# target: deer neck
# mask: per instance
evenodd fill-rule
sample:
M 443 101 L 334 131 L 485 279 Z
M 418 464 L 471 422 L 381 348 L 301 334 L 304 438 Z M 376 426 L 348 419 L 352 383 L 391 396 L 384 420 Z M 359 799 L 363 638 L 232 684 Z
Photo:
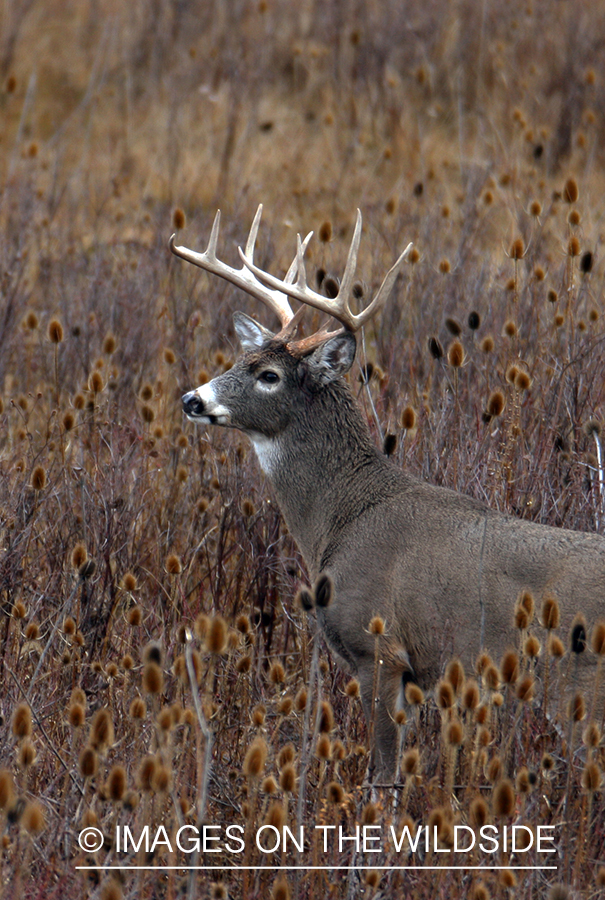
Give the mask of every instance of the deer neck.
M 251 436 L 261 466 L 271 482 L 286 522 L 302 553 L 313 577 L 323 568 L 327 548 L 337 542 L 339 532 L 366 509 L 393 492 L 396 469 L 379 453 L 372 439 L 365 421 L 346 383 L 337 381 L 308 396 L 308 403 L 278 437 Z

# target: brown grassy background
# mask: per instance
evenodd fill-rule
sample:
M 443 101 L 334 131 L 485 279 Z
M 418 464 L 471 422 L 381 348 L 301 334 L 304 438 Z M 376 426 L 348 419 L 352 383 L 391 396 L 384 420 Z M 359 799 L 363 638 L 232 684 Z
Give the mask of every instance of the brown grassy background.
M 393 457 L 419 476 L 483 497 L 496 507 L 540 522 L 601 531 L 604 513 L 597 455 L 605 398 L 603 264 L 604 4 L 395 2 L 146 2 L 23 0 L 3 6 L 0 30 L 0 173 L 0 579 L 2 670 L 0 749 L 1 895 L 7 897 L 126 897 L 227 896 L 594 897 L 604 888 L 603 742 L 588 709 L 559 736 L 536 706 L 480 680 L 480 706 L 465 710 L 463 692 L 448 711 L 426 701 L 404 739 L 409 767 L 403 803 L 363 788 L 368 759 L 360 707 L 321 646 L 320 685 L 311 679 L 314 624 L 292 604 L 305 572 L 244 437 L 190 427 L 181 416 L 179 394 L 228 366 L 237 352 L 230 314 L 240 306 L 272 325 L 254 302 L 170 256 L 167 244 L 177 208 L 187 215 L 183 244 L 203 248 L 216 207 L 222 207 L 222 257 L 233 264 L 259 201 L 266 207 L 256 253 L 261 265 L 282 273 L 293 257 L 296 233 L 322 229 L 328 241 L 311 243 L 308 265 L 340 274 L 358 206 L 365 218 L 359 273 L 371 291 L 409 239 L 418 248 L 383 316 L 365 335 L 377 435 L 396 435 Z M 487 820 L 557 825 L 558 872 L 391 871 L 287 874 L 285 882 L 272 871 L 200 873 L 196 883 L 183 871 L 106 874 L 76 872 L 75 865 L 122 862 L 110 843 L 115 824 L 164 824 L 170 832 L 202 815 L 214 824 L 296 823 L 298 798 L 304 784 L 303 823 L 435 823 L 446 847 L 454 824 Z M 94 823 L 108 835 L 105 849 L 93 858 L 79 853 L 77 832 Z M 192 691 L 184 669 L 185 628 L 192 630 L 200 687 Z M 244 757 L 256 737 L 268 755 L 257 778 Z M 198 694 L 214 738 L 210 764 L 194 698 Z M 336 722 L 322 739 L 315 710 L 329 700 Z M 330 866 L 360 864 L 350 849 L 330 855 Z M 499 806 L 496 787 L 514 784 L 513 807 Z M 501 416 L 484 416 L 494 391 L 506 402 Z M 409 861 L 386 852 L 369 861 L 378 868 Z M 450 721 L 461 722 L 463 743 L 453 750 Z M 458 339 L 465 361 L 456 369 L 448 352 Z M 147 864 L 186 862 L 159 850 Z M 549 653 L 537 611 L 530 629 Z M 214 865 L 242 862 L 218 853 L 202 861 Z M 417 414 L 414 428 L 401 430 L 406 406 Z M 109 711 L 113 735 L 94 717 L 101 708 Z M 357 367 L 351 377 L 371 413 Z M 312 713 L 305 737 L 305 684 Z M 297 782 L 283 772 L 291 755 Z M 552 673 L 567 672 L 568 652 Z M 428 352 L 432 336 L 445 355 Z

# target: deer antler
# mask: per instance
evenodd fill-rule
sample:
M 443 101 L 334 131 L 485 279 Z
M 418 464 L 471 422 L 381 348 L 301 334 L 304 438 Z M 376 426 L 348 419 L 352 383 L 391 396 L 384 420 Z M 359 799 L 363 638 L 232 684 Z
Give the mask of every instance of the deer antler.
M 412 243 L 409 244 L 386 275 L 376 295 L 367 307 L 360 314 L 353 314 L 350 308 L 349 302 L 354 280 L 362 223 L 361 213 L 358 209 L 355 228 L 345 268 L 337 296 L 332 300 L 314 291 L 308 286 L 304 261 L 304 254 L 310 235 L 302 242 L 299 235 L 296 261 L 297 275 L 295 283 L 290 271 L 283 281 L 260 269 L 240 249 L 239 252 L 245 266 L 266 286 L 282 292 L 292 298 L 326 313 L 341 323 L 344 328 L 353 332 L 357 331 L 382 308 L 392 289 L 402 263 L 412 248 Z
M 219 260 L 216 253 L 220 223 L 220 209 L 216 214 L 207 248 L 203 254 L 175 244 L 175 234 L 169 239 L 172 252 L 186 260 L 231 282 L 262 302 L 277 314 L 283 327 L 277 336 L 289 343 L 294 351 L 305 353 L 340 332 L 329 332 L 327 323 L 311 336 L 295 341 L 291 341 L 305 306 L 312 306 L 340 322 L 344 329 L 356 332 L 382 308 L 392 289 L 402 263 L 412 248 L 411 242 L 386 275 L 375 297 L 361 313 L 353 315 L 349 303 L 353 286 L 363 219 L 359 210 L 344 272 L 337 296 L 331 300 L 312 290 L 307 283 L 304 254 L 313 232 L 309 233 L 303 240 L 297 235 L 297 253 L 284 278 L 279 279 L 256 266 L 253 259 L 254 249 L 262 212 L 262 204 L 259 204 L 244 250 L 238 248 L 243 264 L 241 269 L 236 269 Z M 287 297 L 300 301 L 303 306 L 294 316 Z
M 280 320 L 283 332 L 290 331 L 294 316 L 286 295 L 281 288 L 271 289 L 258 279 L 253 272 L 254 263 L 253 258 L 256 240 L 263 208 L 260 203 L 253 221 L 244 251 L 238 248 L 244 264 L 240 269 L 236 269 L 219 260 L 216 253 L 220 224 L 220 209 L 216 213 L 206 251 L 202 253 L 191 250 L 185 247 L 175 245 L 176 235 L 173 234 L 170 240 L 170 249 L 176 255 L 232 283 L 263 303 L 276 313 Z M 287 285 L 294 280 L 298 269 L 298 261 L 295 257 L 282 283 Z M 301 244 L 303 254 L 312 235 L 312 231 Z

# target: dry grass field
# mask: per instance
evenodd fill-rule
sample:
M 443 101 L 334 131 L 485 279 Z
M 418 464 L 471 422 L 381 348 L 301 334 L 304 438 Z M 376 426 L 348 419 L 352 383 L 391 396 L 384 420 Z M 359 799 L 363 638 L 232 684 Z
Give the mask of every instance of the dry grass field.
M 358 206 L 365 216 L 359 270 L 370 292 L 410 239 L 416 248 L 381 319 L 366 328 L 364 351 L 350 376 L 377 437 L 397 462 L 419 476 L 486 500 L 494 507 L 542 523 L 604 533 L 605 314 L 603 241 L 605 236 L 605 4 L 513 2 L 249 0 L 8 0 L 0 17 L 0 898 L 358 898 L 596 898 L 605 892 L 605 746 L 590 696 L 580 696 L 555 727 L 532 694 L 535 656 L 547 657 L 552 692 L 574 673 L 574 648 L 538 605 L 520 618 L 515 659 L 480 659 L 474 672 L 449 668 L 438 697 L 417 697 L 402 728 L 400 791 L 368 789 L 368 744 L 356 685 L 337 670 L 309 616 L 294 601 L 306 573 L 247 440 L 236 432 L 197 429 L 181 416 L 180 394 L 229 367 L 238 352 L 230 314 L 239 307 L 275 326 L 256 302 L 170 255 L 167 239 L 178 226 L 180 242 L 202 250 L 217 206 L 223 210 L 221 256 L 234 265 L 259 201 L 265 210 L 256 253 L 261 266 L 282 275 L 295 253 L 296 233 L 315 230 L 307 269 L 341 273 Z M 531 850 L 453 853 L 454 826 L 525 826 Z M 259 851 L 254 837 L 264 825 L 305 830 L 305 847 Z M 429 828 L 439 847 L 394 846 L 404 826 Z M 174 843 L 179 827 L 215 826 L 198 854 L 186 830 L 185 852 Z M 605 625 L 587 622 L 585 653 L 605 654 Z M 358 825 L 383 839 L 365 848 L 336 840 L 339 825 L 350 838 Z M 104 846 L 86 854 L 77 841 L 85 826 L 100 829 Z M 553 826 L 555 855 L 535 853 L 538 826 Z M 149 846 L 118 846 L 127 825 L 133 837 L 150 834 Z M 266 850 L 276 831 L 263 830 Z

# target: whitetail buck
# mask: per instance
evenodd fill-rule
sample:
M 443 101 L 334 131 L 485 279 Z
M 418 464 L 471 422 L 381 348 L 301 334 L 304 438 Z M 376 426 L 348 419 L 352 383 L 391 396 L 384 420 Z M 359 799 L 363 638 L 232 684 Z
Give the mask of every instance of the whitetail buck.
M 171 243 L 173 253 L 235 284 L 274 310 L 282 324 L 276 335 L 243 313 L 236 313 L 233 322 L 244 352 L 229 371 L 183 396 L 184 413 L 193 421 L 236 428 L 247 434 L 274 489 L 287 524 L 302 552 L 312 580 L 325 573 L 334 582 L 331 605 L 316 610 L 327 641 L 339 661 L 359 679 L 365 715 L 374 725 L 378 770 L 386 778 L 396 771 L 397 731 L 393 716 L 404 701 L 404 684 L 414 680 L 424 689 L 432 688 L 449 659 L 457 655 L 471 668 L 483 647 L 499 658 L 506 647 L 519 641 L 513 625 L 514 605 L 522 589 L 532 592 L 539 612 L 541 598 L 550 591 L 559 599 L 565 638 L 575 614 L 583 612 L 590 624 L 605 613 L 605 538 L 536 524 L 503 515 L 464 495 L 419 481 L 399 468 L 376 448 L 365 420 L 344 377 L 355 359 L 357 331 L 381 308 L 393 286 L 409 246 L 393 266 L 372 302 L 356 316 L 349 306 L 361 229 L 359 213 L 339 294 L 331 300 L 308 288 L 303 257 L 310 234 L 302 243 L 286 277 L 282 281 L 257 268 L 252 259 L 261 210 L 259 206 L 238 270 L 220 262 L 216 253 L 220 217 L 217 213 L 207 250 L 202 254 Z M 571 688 L 582 688 L 590 705 L 596 670 L 596 657 L 589 647 L 574 659 Z M 296 340 L 298 321 L 307 304 L 339 321 L 341 327 L 331 332 L 325 324 L 314 335 Z M 367 627 L 375 615 L 385 620 L 385 635 L 379 639 L 382 665 L 375 698 L 375 639 Z M 304 304 L 294 316 L 288 296 Z

